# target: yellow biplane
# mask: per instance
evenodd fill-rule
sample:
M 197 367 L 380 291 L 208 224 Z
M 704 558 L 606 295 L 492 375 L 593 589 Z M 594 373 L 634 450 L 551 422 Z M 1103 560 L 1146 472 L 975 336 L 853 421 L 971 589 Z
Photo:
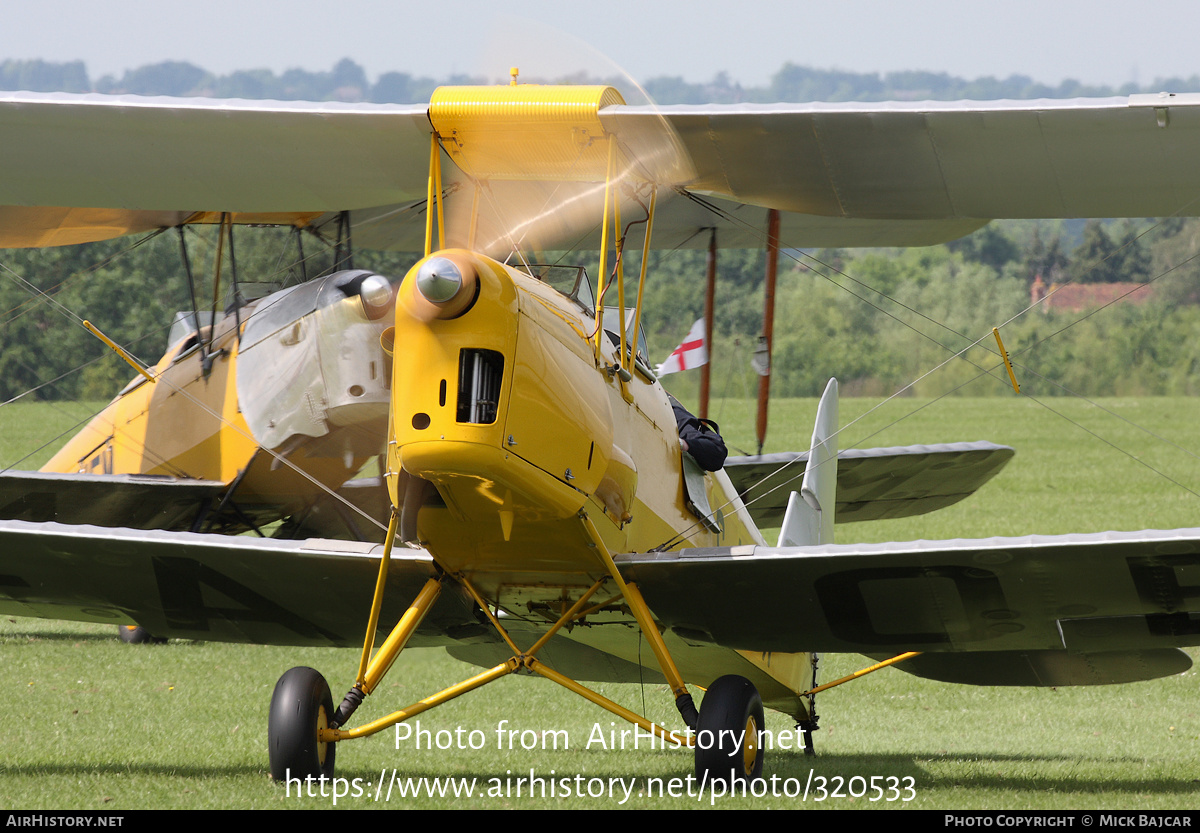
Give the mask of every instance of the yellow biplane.
M 1200 645 L 1200 594 L 1189 576 L 1200 562 L 1200 530 L 851 546 L 833 545 L 833 521 L 916 515 L 971 494 L 1010 458 L 1013 450 L 985 443 L 837 452 L 836 382 L 825 391 L 808 453 L 734 460 L 706 474 L 681 449 L 671 404 L 646 360 L 638 322 L 646 269 L 625 275 L 625 252 L 677 245 L 715 227 L 725 246 L 927 245 L 963 236 L 994 218 L 1156 216 L 1200 213 L 1200 99 L 1186 95 L 1034 102 L 628 107 L 613 88 L 513 85 L 440 89 L 423 107 L 0 94 L 0 247 L 61 245 L 193 222 L 309 224 L 347 217 L 357 245 L 424 251 L 403 281 L 347 270 L 207 321 L 195 314 L 159 364 L 134 382 L 41 473 L 7 473 L 0 494 L 0 612 L 90 621 L 135 622 L 158 636 L 305 645 L 364 645 L 354 682 L 340 704 L 313 668 L 286 671 L 273 693 L 268 737 L 274 778 L 332 776 L 337 745 L 391 726 L 510 673 L 539 674 L 661 737 L 694 747 L 701 782 L 760 776 L 765 704 L 813 731 L 816 651 L 905 658 L 904 670 L 942 680 L 979 684 L 1059 685 L 1122 682 L 1178 673 L 1191 665 L 1181 647 Z M 287 516 L 345 483 L 381 447 L 387 498 L 340 495 L 388 526 L 381 545 L 368 540 L 280 540 L 216 534 Z M 352 726 L 355 707 L 377 687 L 407 645 L 439 645 L 486 671 L 368 725 Z M 633 681 L 657 674 L 671 686 L 684 729 L 668 732 L 592 691 L 579 680 Z M 540 265 L 531 252 L 582 247 L 598 251 L 598 264 Z M 782 525 L 778 546 L 768 546 L 757 527 Z M 697 709 L 688 686 L 706 691 Z

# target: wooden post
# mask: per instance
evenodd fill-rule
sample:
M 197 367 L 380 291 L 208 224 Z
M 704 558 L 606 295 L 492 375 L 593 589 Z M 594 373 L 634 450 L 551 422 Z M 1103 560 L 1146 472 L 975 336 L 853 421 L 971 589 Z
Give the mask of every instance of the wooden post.
M 715 287 L 717 268 L 717 256 L 716 227 L 711 230 L 707 259 L 707 280 L 705 300 L 705 345 L 708 355 L 708 362 L 702 366 L 701 372 L 698 414 L 700 418 L 707 418 L 710 392 L 711 366 L 714 359 L 713 338 L 713 327 L 715 303 Z
M 767 350 L 767 362 L 766 373 L 760 376 L 756 428 L 758 446 L 757 453 L 761 456 L 766 434 L 767 427 L 770 381 L 770 363 L 772 359 L 772 350 L 775 294 L 779 240 L 779 212 L 771 208 L 768 213 L 768 247 L 767 251 L 763 332 Z

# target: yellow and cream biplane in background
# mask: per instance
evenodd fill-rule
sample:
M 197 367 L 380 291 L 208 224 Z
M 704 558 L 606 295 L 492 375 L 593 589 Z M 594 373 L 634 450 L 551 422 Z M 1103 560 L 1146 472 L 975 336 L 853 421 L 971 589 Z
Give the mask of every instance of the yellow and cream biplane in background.
M 623 252 L 678 245 L 713 227 L 726 247 L 926 245 L 961 237 L 994 218 L 1156 216 L 1200 213 L 1200 96 L 1157 96 L 1071 101 L 628 107 L 613 88 L 514 85 L 440 89 L 428 106 L 383 106 L 0 93 L 0 247 L 47 246 L 96 240 L 190 222 L 318 224 L 341 218 L 358 246 L 424 251 L 403 281 L 349 269 L 207 318 L 190 314 L 159 365 L 138 378 L 40 473 L 6 472 L 0 487 L 0 612 L 54 618 L 136 623 L 158 636 L 304 645 L 351 645 L 366 635 L 356 678 L 339 706 L 319 672 L 296 667 L 279 679 L 269 711 L 270 761 L 275 778 L 332 775 L 337 744 L 381 730 L 512 672 L 540 674 L 626 719 L 694 747 L 702 780 L 760 775 L 765 704 L 812 732 L 816 651 L 909 657 L 900 667 L 918 675 L 971 684 L 1059 685 L 1121 682 L 1177 673 L 1191 665 L 1181 647 L 1200 645 L 1200 530 L 835 546 L 832 523 L 927 512 L 967 496 L 1007 462 L 1012 449 L 981 443 L 837 452 L 836 382 L 825 391 L 807 454 L 732 460 L 723 472 L 702 473 L 681 449 L 671 405 L 645 358 L 639 322 L 644 272 L 625 274 Z M 486 671 L 376 722 L 353 728 L 351 716 L 408 645 L 440 646 Z M 670 684 L 686 731 L 667 732 L 577 682 L 656 678 Z M 285 540 L 221 534 L 307 513 L 318 503 L 347 522 L 300 525 L 316 537 Z M 598 264 L 540 265 L 532 252 L 581 248 L 598 251 Z M 385 490 L 346 486 L 361 464 L 382 450 Z M 352 505 L 388 528 L 380 545 L 355 528 Z M 783 526 L 777 547 L 768 546 L 757 526 Z M 687 686 L 706 690 L 698 710 Z

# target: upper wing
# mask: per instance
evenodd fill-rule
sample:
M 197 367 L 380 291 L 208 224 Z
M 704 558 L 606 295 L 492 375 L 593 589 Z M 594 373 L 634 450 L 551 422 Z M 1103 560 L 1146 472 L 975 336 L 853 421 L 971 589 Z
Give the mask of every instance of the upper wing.
M 0 203 L 11 205 L 64 206 L 162 211 L 318 212 L 383 205 L 425 197 L 430 128 L 425 105 L 412 106 L 57 94 L 3 93 L 0 97 L 0 127 L 5 137 L 4 183 L 0 186 Z
M 423 199 L 426 189 L 430 129 L 425 106 L 284 102 L 57 94 L 5 93 L 0 94 L 0 131 L 4 136 L 5 155 L 0 164 L 0 247 L 18 247 L 83 242 L 181 222 L 198 211 L 276 213 L 278 221 L 294 215 L 367 208 Z
M 737 203 L 784 210 L 780 240 L 794 246 L 926 246 L 966 235 L 991 219 L 1195 215 L 1200 212 L 1200 165 L 1191 152 L 1200 134 L 1200 94 L 1073 100 L 843 103 L 663 107 L 660 114 L 645 108 L 612 108 L 604 113 L 616 130 L 619 119 L 646 120 L 665 117 L 688 150 L 698 177 L 687 189 Z M 718 239 L 753 230 L 755 247 L 766 237 L 761 212 L 734 211 Z
M 760 242 L 765 213 L 746 206 L 784 209 L 783 245 L 920 245 L 959 237 L 995 217 L 1157 216 L 1200 213 L 1200 161 L 1193 152 L 1200 130 L 1200 100 L 1188 95 L 1052 101 L 642 107 L 614 106 L 600 112 L 604 127 L 632 143 L 665 119 L 691 158 L 695 178 L 669 186 L 712 197 L 721 214 L 679 196 L 665 205 L 655 223 L 657 245 L 674 247 L 703 228 L 719 227 L 722 246 Z M 6 140 L 0 166 L 0 246 L 46 245 L 107 237 L 179 221 L 201 210 L 284 214 L 355 210 L 365 227 L 354 235 L 359 244 L 408 247 L 417 233 L 404 210 L 424 200 L 430 128 L 425 106 L 272 102 L 56 94 L 0 93 L 0 129 Z
M 1013 101 L 667 107 L 661 109 L 687 148 L 700 178 L 690 188 L 752 204 L 815 215 L 897 219 L 1010 218 L 1104 216 L 1158 216 L 1171 213 L 1194 201 L 1200 188 L 1200 166 L 1188 159 L 1200 127 L 1200 94 L 1089 99 Z M 642 108 L 629 108 L 631 118 L 654 118 Z
M 1056 685 L 1141 679 L 1185 670 L 1191 662 L 1175 648 L 1200 645 L 1200 528 L 1187 530 L 783 548 L 745 547 L 624 555 L 617 559 L 624 578 L 636 582 L 659 620 L 678 632 L 736 649 L 767 652 L 852 651 L 875 655 L 914 651 L 932 652 L 903 664 L 918 673 L 963 683 Z
M 950 506 L 973 494 L 1006 465 L 1015 453 L 1012 448 L 983 441 L 978 442 L 844 450 L 838 452 L 836 523 L 909 517 Z M 756 524 L 762 527 L 778 526 L 783 520 L 790 493 L 800 488 L 810 452 L 786 452 L 759 456 L 733 457 L 726 460 L 725 469 Z

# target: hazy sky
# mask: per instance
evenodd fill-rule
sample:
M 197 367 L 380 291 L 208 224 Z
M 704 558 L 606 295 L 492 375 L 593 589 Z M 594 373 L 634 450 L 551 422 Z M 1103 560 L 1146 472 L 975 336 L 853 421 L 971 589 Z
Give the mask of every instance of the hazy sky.
M 549 75 L 581 68 L 595 72 L 616 65 L 638 79 L 675 74 L 693 82 L 710 80 L 720 70 L 745 86 L 762 86 L 785 62 L 860 72 L 917 69 L 943 71 L 962 77 L 1025 75 L 1052 85 L 1068 77 L 1092 84 L 1150 83 L 1159 77 L 1200 74 L 1193 43 L 1200 24 L 1200 3 L 1193 0 L 1144 0 L 1140 3 L 1099 0 L 897 0 L 783 1 L 643 0 L 505 0 L 501 2 L 389 2 L 385 0 L 212 0 L 188 5 L 146 0 L 94 3 L 83 0 L 6 1 L 0 31 L 0 59 L 84 60 L 92 79 L 163 60 L 186 60 L 218 74 L 251 68 L 327 70 L 340 58 L 350 57 L 365 68 L 372 79 L 390 70 L 441 78 L 455 71 L 504 78 L 511 63 L 527 74 Z M 588 53 L 607 56 L 606 64 Z

